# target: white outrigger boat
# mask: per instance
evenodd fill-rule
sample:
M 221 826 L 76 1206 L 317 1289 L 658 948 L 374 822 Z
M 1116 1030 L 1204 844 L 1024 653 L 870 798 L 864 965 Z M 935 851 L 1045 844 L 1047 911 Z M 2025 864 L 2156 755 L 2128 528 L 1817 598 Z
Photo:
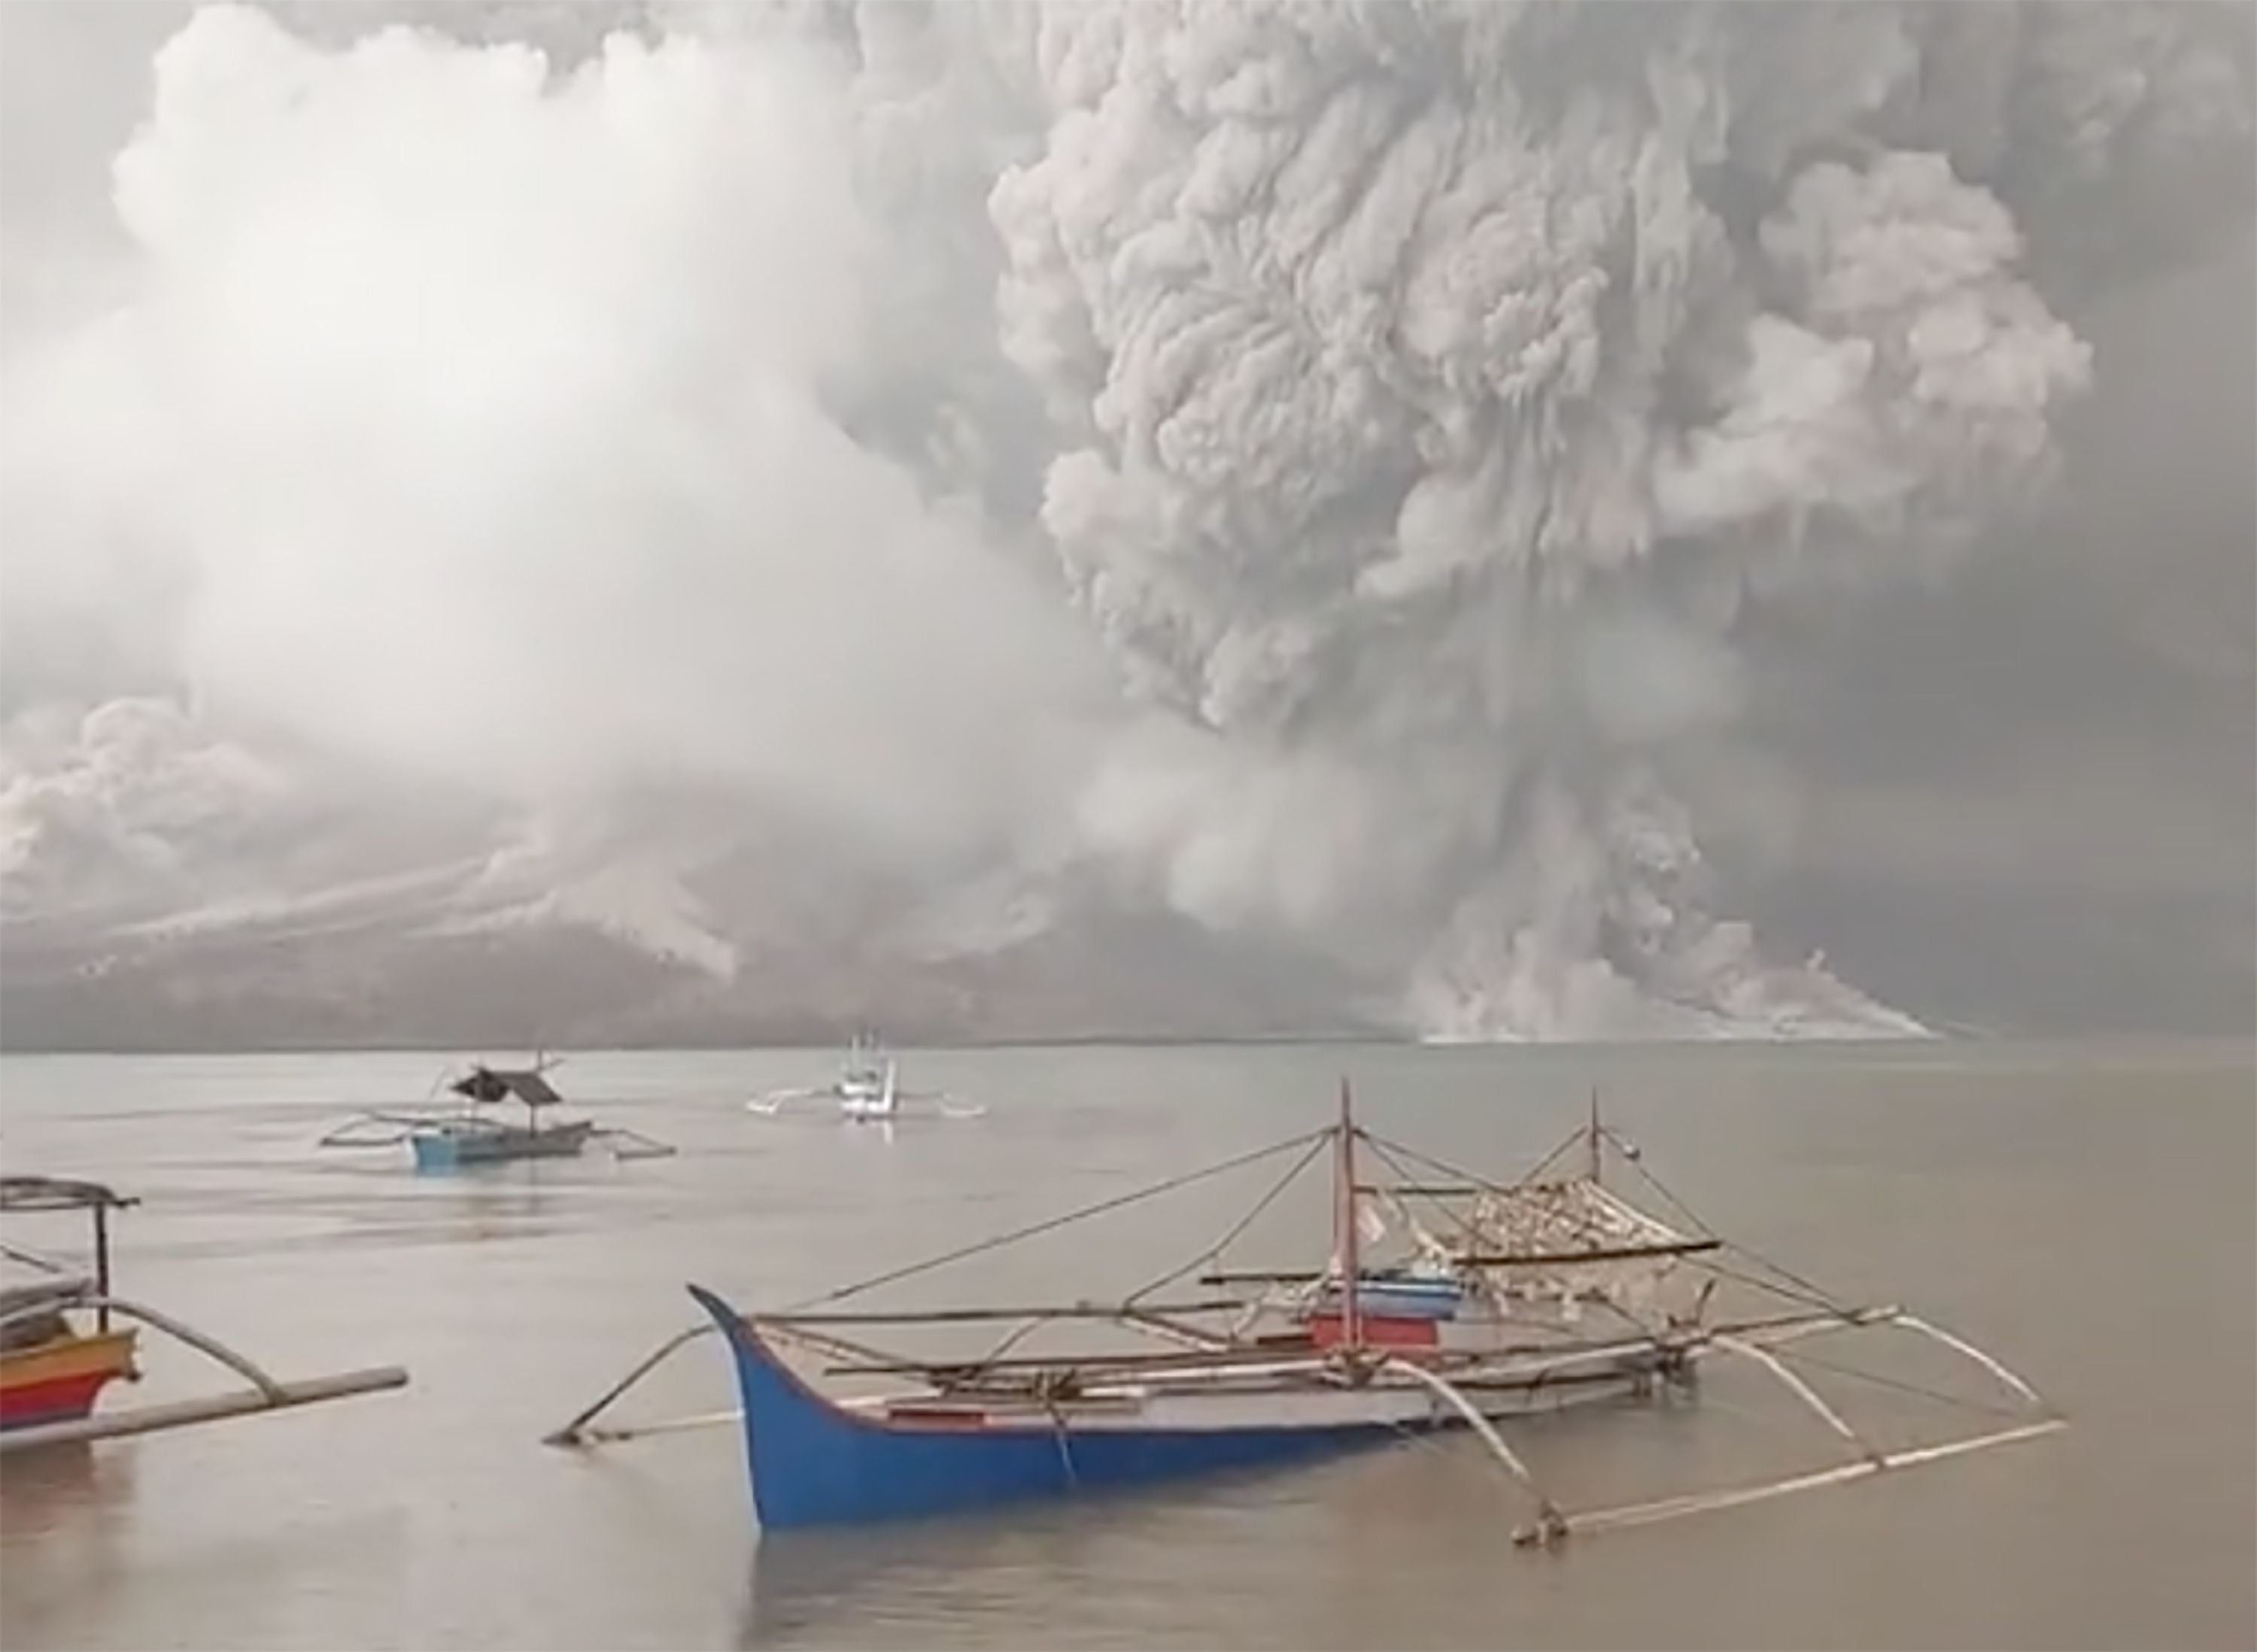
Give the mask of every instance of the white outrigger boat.
M 548 1441 L 582 1447 L 679 1429 L 741 1422 L 755 1511 L 765 1529 L 874 1521 L 1293 1462 L 1447 1429 L 1468 1428 L 1533 1505 L 1515 1541 L 1531 1544 L 1760 1500 L 2044 1435 L 2067 1426 L 2025 1382 L 1985 1352 L 1893 1305 L 1846 1303 L 1716 1235 L 1679 1205 L 1593 1105 L 1589 1124 L 1518 1181 L 1489 1182 L 1370 1133 L 1355 1122 L 1344 1083 L 1337 1124 L 772 1311 L 744 1313 L 700 1286 L 689 1288 L 710 1320 L 671 1338 Z M 1544 1491 L 1498 1424 L 1562 1407 L 1694 1393 L 1698 1365 L 1719 1353 L 1776 1379 L 1849 1450 L 1846 1459 L 1758 1484 L 1570 1514 Z M 889 1311 L 841 1307 L 850 1298 L 1264 1161 L 1291 1160 L 1282 1177 L 1219 1239 L 1128 1296 L 1110 1303 Z M 1911 1332 L 1970 1360 L 2012 1394 L 2019 1415 L 1939 1392 L 1932 1397 L 1993 1416 L 1989 1430 L 1941 1441 L 1883 1440 L 1853 1425 L 1790 1361 L 1864 1375 L 1808 1356 L 1800 1345 L 1888 1327 Z M 637 1427 L 602 1428 L 595 1421 L 676 1350 L 715 1331 L 731 1350 L 740 1401 L 737 1410 Z M 1226 1268 L 1223 1254 L 1305 1169 L 1328 1157 L 1334 1186 L 1331 1253 L 1315 1267 Z M 861 1341 L 877 1327 L 972 1327 L 1008 1326 L 1000 1342 L 971 1357 L 923 1357 Z M 1686 1219 L 1667 1223 L 1624 1197 L 1604 1175 L 1610 1148 Z M 821 1374 L 914 1385 L 873 1398 L 832 1397 L 785 1354 L 829 1360 Z M 1088 1341 L 1100 1326 L 1149 1345 L 1034 1353 L 1040 1334 L 1067 1326 Z M 1374 1159 L 1397 1179 L 1366 1182 L 1361 1165 Z M 1580 1145 L 1580 1174 L 1553 1168 Z M 1176 1301 L 1192 1277 L 1206 1294 Z
M 793 1103 L 835 1101 L 844 1119 L 855 1122 L 891 1122 L 904 1116 L 905 1103 L 930 1104 L 939 1116 L 961 1119 L 979 1116 L 985 1109 L 964 1105 L 943 1091 L 910 1091 L 900 1086 L 897 1060 L 874 1034 L 861 1034 L 853 1038 L 837 1077 L 825 1085 L 773 1090 L 746 1103 L 747 1112 L 772 1117 Z

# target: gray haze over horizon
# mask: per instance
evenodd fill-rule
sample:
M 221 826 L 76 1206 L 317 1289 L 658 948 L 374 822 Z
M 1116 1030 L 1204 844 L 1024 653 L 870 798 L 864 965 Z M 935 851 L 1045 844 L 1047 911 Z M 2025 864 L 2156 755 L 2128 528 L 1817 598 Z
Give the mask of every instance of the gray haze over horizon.
M 904 1035 L 1363 1030 L 1520 1038 L 2252 1030 L 2257 1017 L 2257 395 L 2251 8 L 2237 5 L 1288 4 L 491 4 L 10 0 L 0 24 L 0 1032 L 9 1045 L 754 1038 L 877 1020 Z

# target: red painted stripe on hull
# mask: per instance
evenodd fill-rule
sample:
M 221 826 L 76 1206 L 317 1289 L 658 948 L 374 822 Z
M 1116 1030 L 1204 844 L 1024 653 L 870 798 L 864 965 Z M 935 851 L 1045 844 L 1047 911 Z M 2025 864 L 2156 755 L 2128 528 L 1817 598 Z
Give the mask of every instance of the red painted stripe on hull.
M 96 1371 L 0 1387 L 0 1430 L 81 1419 L 89 1415 L 102 1389 L 119 1374 L 114 1371 Z
M 930 1428 L 978 1430 L 987 1428 L 988 1420 L 985 1412 L 956 1408 L 920 1405 L 913 1403 L 897 1403 L 888 1406 L 886 1414 L 888 1422 L 905 1423 Z
M 1401 1318 L 1376 1316 L 1367 1313 L 1359 1316 L 1363 1343 L 1380 1347 L 1435 1347 L 1440 1344 L 1437 1322 L 1424 1318 Z M 1306 1322 L 1312 1342 L 1320 1349 L 1338 1345 L 1344 1338 L 1341 1315 L 1312 1316 Z

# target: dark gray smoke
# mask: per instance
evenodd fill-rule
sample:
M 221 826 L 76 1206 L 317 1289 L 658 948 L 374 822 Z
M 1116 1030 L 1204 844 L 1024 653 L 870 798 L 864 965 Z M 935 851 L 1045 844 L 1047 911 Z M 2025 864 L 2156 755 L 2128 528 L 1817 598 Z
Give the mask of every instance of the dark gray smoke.
M 1695 821 L 1673 800 L 1666 772 L 1730 738 L 1742 695 L 1732 639 L 1749 602 L 1811 582 L 1857 586 L 1933 571 L 2053 479 L 2055 421 L 2091 385 L 2091 354 L 2058 309 L 2095 280 L 2177 257 L 2246 211 L 2250 116 L 2247 14 L 2223 9 L 1192 4 L 1047 11 L 1017 38 L 1054 116 L 1044 156 L 1001 180 L 990 205 L 1012 259 L 1001 297 L 1006 349 L 1051 394 L 1066 433 L 1043 511 L 1076 595 L 1146 689 L 1226 743 L 1212 816 L 1189 801 L 1158 818 L 1162 851 L 1230 898 L 1314 839 L 1328 863 L 1280 900 L 1318 927 L 1369 946 L 1380 914 L 1405 914 L 1413 1019 L 1447 1031 L 1532 1033 L 1885 1019 L 1821 975 L 1766 967 L 1744 928 L 1711 921 Z M 1288 782 L 1257 830 L 1244 775 L 1267 768 L 1350 774 L 1353 804 L 1327 808 Z M 2133 250 L 2080 233 L 2098 220 L 2132 229 Z

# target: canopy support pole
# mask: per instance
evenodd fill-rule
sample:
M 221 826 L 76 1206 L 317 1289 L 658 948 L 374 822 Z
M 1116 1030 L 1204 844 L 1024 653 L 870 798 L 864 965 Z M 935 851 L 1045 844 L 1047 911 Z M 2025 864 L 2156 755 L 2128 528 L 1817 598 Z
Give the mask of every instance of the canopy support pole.
M 112 1281 L 112 1272 L 108 1222 L 109 1208 L 104 1203 L 93 1205 L 92 1218 L 96 1246 L 95 1254 L 96 1270 L 95 1283 L 98 1299 L 96 1310 L 97 1331 L 106 1335 L 111 1329 L 111 1310 L 109 1299 Z

